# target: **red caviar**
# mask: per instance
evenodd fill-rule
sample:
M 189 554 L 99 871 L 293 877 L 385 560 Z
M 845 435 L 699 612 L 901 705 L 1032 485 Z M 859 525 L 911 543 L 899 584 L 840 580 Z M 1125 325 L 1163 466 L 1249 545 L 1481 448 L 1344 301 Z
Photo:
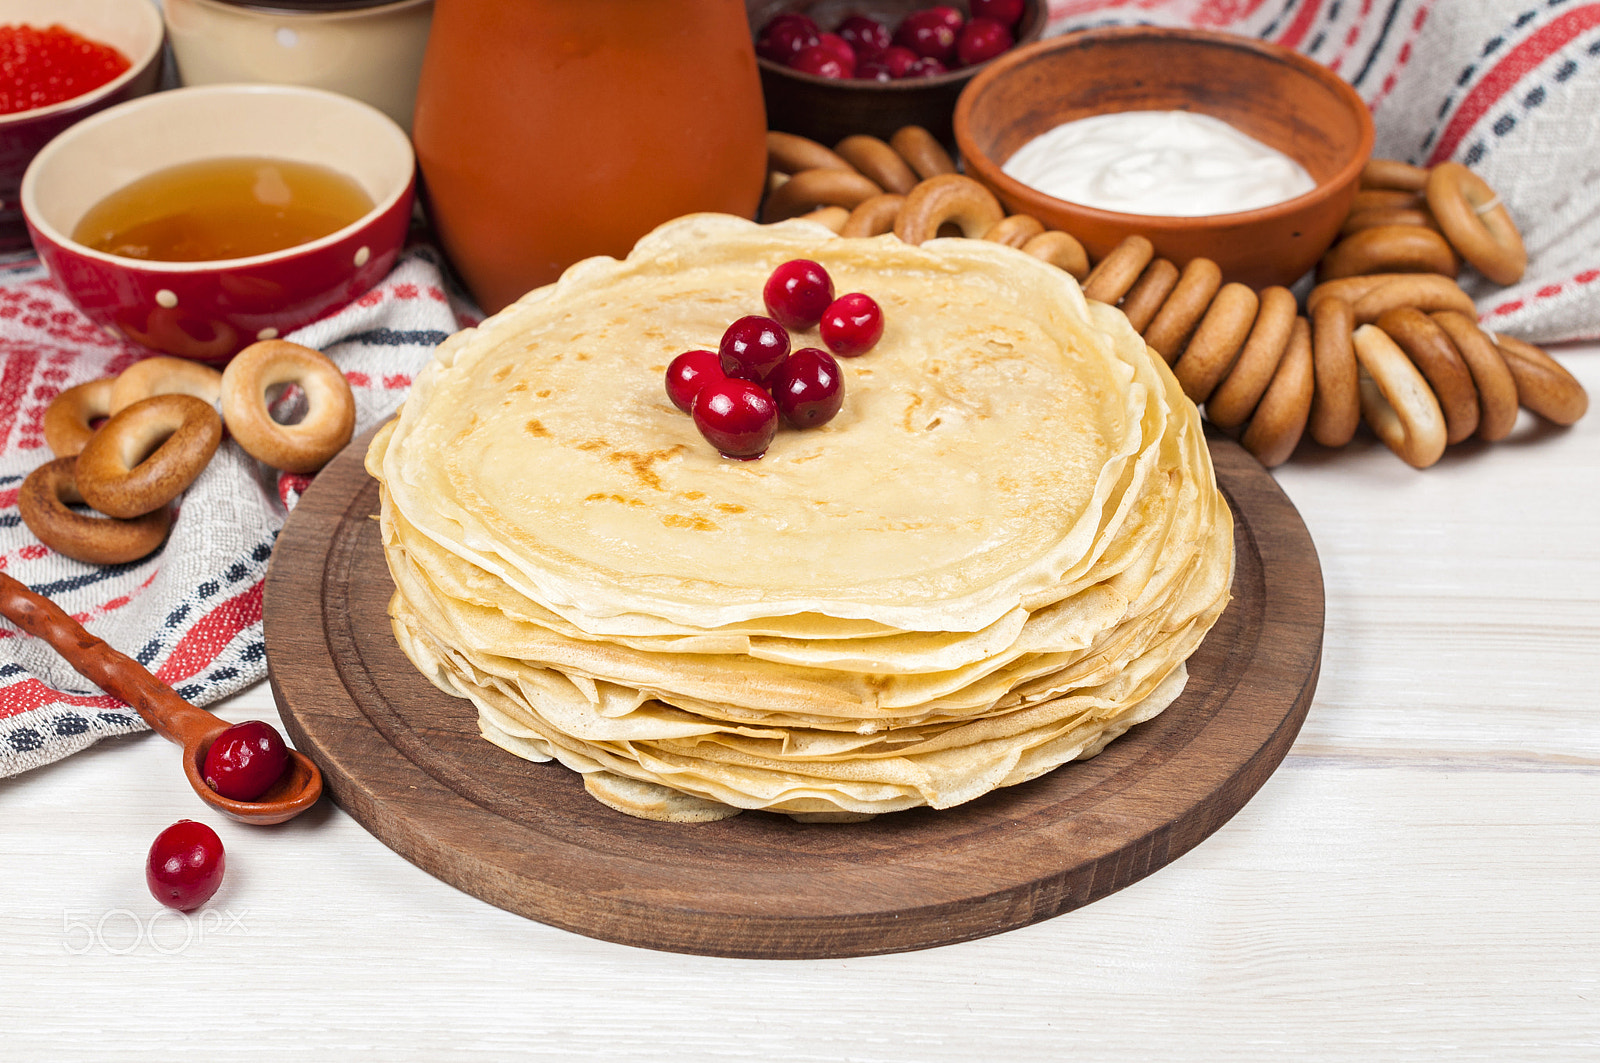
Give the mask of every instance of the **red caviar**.
M 0 114 L 9 114 L 51 105 L 85 94 L 116 78 L 129 68 L 131 62 L 116 48 L 87 39 L 56 23 L 44 29 L 15 24 L 0 26 Z

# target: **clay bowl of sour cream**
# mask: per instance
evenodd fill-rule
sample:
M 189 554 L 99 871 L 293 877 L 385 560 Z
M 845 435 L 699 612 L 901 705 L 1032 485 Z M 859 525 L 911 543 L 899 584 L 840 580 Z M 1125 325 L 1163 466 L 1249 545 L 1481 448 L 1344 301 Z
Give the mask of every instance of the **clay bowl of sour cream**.
M 998 59 L 977 74 L 958 100 L 953 129 L 967 172 L 995 192 L 1009 212 L 1029 214 L 1078 238 L 1096 261 L 1129 234 L 1142 234 L 1179 267 L 1196 256 L 1215 260 L 1227 278 L 1257 287 L 1293 283 L 1311 269 L 1332 243 L 1356 193 L 1361 169 L 1371 154 L 1375 134 L 1369 111 L 1355 91 L 1332 71 L 1286 48 L 1254 39 L 1202 31 L 1131 27 L 1082 31 L 1031 44 Z

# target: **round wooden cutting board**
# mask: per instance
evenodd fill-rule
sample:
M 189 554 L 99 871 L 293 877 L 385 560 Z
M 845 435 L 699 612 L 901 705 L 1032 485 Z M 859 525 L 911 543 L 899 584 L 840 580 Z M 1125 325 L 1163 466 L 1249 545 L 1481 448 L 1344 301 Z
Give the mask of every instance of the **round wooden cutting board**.
M 265 590 L 265 628 L 272 689 L 294 743 L 319 763 L 332 797 L 383 842 L 436 877 L 499 907 L 595 938 L 656 949 L 732 957 L 822 958 L 904 951 L 978 938 L 1055 916 L 1117 891 L 1169 863 L 1222 825 L 1252 796 L 1283 758 L 1304 719 L 1317 680 L 1323 628 L 1323 590 L 1315 549 L 1299 516 L 1268 474 L 1235 443 L 1211 438 L 1219 480 L 1236 516 L 1235 597 L 1190 664 L 1188 689 L 1164 714 L 1131 730 L 1096 757 L 946 811 L 910 810 L 855 824 L 801 824 L 781 815 L 751 812 L 711 824 L 683 825 L 634 820 L 589 798 L 578 775 L 557 763 L 526 763 L 480 738 L 473 704 L 443 694 L 417 673 L 393 639 L 385 609 L 392 587 L 379 542 L 377 485 L 363 470 L 364 436 L 319 474 L 287 522 L 275 549 Z

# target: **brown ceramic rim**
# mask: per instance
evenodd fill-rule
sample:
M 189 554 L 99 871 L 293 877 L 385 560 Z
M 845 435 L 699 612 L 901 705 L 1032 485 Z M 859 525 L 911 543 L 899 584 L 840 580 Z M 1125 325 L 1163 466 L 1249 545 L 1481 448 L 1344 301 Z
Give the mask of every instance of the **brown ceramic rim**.
M 1165 226 L 1191 224 L 1196 227 L 1213 218 L 1226 217 L 1230 223 L 1241 225 L 1285 215 L 1347 184 L 1353 187 L 1372 152 L 1376 134 L 1366 105 L 1352 87 L 1331 70 L 1292 50 L 1267 41 L 1210 31 L 1135 26 L 1102 28 L 1072 32 L 1017 47 L 981 67 L 962 92 L 953 117 L 957 149 L 970 168 L 972 159 L 983 157 L 971 132 L 973 102 L 989 84 L 1040 55 L 1066 48 L 1080 48 L 1088 44 L 1144 38 L 1166 41 L 1192 41 L 1236 49 L 1297 67 L 1347 101 L 1361 118 L 1362 141 L 1346 165 L 1311 191 L 1297 197 L 1254 210 L 1193 217 L 1132 214 L 1099 209 L 1072 202 L 1068 205 L 1088 218 L 1137 231 L 1139 224 L 1147 219 L 1157 219 Z M 993 172 L 983 175 L 1009 203 L 1023 200 L 1025 196 L 1041 196 L 1063 204 L 1002 172 L 1005 159 L 991 159 Z

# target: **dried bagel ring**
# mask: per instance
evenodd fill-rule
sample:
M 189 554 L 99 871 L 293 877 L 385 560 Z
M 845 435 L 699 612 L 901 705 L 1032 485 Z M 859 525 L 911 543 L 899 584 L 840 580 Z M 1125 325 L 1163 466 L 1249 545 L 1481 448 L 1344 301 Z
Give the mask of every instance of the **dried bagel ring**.
M 1342 221 L 1339 233 L 1341 238 L 1363 230 L 1389 225 L 1420 226 L 1439 232 L 1437 220 L 1424 208 L 1397 208 L 1374 208 L 1351 213 Z
M 1438 310 L 1456 310 L 1470 315 L 1476 312 L 1471 299 L 1450 276 L 1436 274 L 1414 273 L 1396 275 L 1368 291 L 1352 302 L 1352 309 L 1357 325 L 1372 323 L 1384 312 L 1395 307 L 1408 306 L 1431 312 Z
M 881 193 L 882 189 L 868 178 L 852 170 L 810 169 L 797 173 L 768 195 L 762 209 L 763 221 L 770 223 L 784 220 L 830 205 L 852 208 L 871 196 Z
M 1504 438 L 1513 430 L 1517 419 L 1519 403 L 1516 382 L 1505 360 L 1491 338 L 1467 315 L 1454 311 L 1439 311 L 1429 315 L 1448 335 L 1468 367 L 1476 389 L 1480 413 L 1477 437 L 1491 443 Z
M 1393 159 L 1373 158 L 1366 163 L 1360 176 L 1359 185 L 1361 189 L 1379 189 L 1400 190 L 1413 192 L 1422 191 L 1426 186 L 1429 173 L 1428 169 Z
M 1184 267 L 1171 294 L 1144 333 L 1145 342 L 1159 353 L 1170 365 L 1177 359 L 1222 285 L 1221 269 L 1211 260 L 1198 256 Z
M 1088 256 L 1081 243 L 1068 233 L 1057 230 L 1050 230 L 1033 237 L 1023 244 L 1021 249 L 1027 254 L 1050 263 L 1081 282 L 1089 275 Z
M 954 161 L 936 137 L 922 126 L 908 125 L 896 131 L 890 138 L 889 143 L 919 177 L 925 180 L 937 176 L 956 172 Z
M 1323 258 L 1318 269 L 1319 279 L 1328 280 L 1350 276 L 1389 272 L 1409 272 L 1454 275 L 1460 266 L 1455 254 L 1444 237 L 1431 229 L 1416 225 L 1385 225 L 1360 230 L 1340 240 Z
M 1154 248 L 1149 239 L 1134 233 L 1124 238 L 1096 264 L 1083 282 L 1084 297 L 1114 305 L 1132 288 L 1154 256 Z
M 1218 291 L 1174 366 L 1174 374 L 1188 397 L 1197 404 L 1204 403 L 1233 366 L 1249 334 L 1259 307 L 1259 298 L 1253 289 L 1241 283 L 1229 282 Z
M 213 407 L 202 399 L 182 394 L 165 394 L 143 399 L 111 417 L 87 443 L 76 459 L 75 477 L 79 493 L 90 506 L 111 517 L 134 518 L 161 508 L 189 486 L 209 462 L 221 439 L 221 421 Z
M 163 505 L 150 512 L 131 519 L 89 516 L 67 507 L 85 502 L 75 483 L 76 456 L 58 457 L 31 472 L 18 491 L 17 503 L 23 522 L 44 545 L 65 556 L 94 565 L 124 564 L 148 555 L 160 546 L 170 529 L 172 518 L 171 507 Z
M 1360 423 L 1359 373 L 1351 339 L 1355 321 L 1350 304 L 1334 295 L 1321 301 L 1311 311 L 1310 325 L 1312 334 L 1315 392 L 1310 413 L 1309 428 L 1313 439 L 1324 446 L 1342 447 L 1351 441 Z
M 848 218 L 840 230 L 840 235 L 848 237 L 870 237 L 892 232 L 896 218 L 904 205 L 905 196 L 894 193 L 882 193 L 864 200 L 849 212 Z
M 1414 191 L 1387 189 L 1364 189 L 1357 192 L 1353 199 L 1349 213 L 1356 213 L 1372 209 L 1387 208 L 1416 208 L 1426 201 L 1420 191 Z
M 1030 215 L 1018 214 L 1004 217 L 987 231 L 982 239 L 1020 249 L 1031 239 L 1044 233 L 1045 229 L 1043 223 Z
M 1303 434 L 1311 410 L 1315 383 L 1310 325 L 1304 317 L 1296 317 L 1292 324 L 1288 343 L 1268 388 L 1258 405 L 1240 439 L 1241 444 L 1266 467 L 1271 468 L 1283 463 L 1293 452 Z
M 78 454 L 95 431 L 94 421 L 109 416 L 111 390 L 114 378 L 104 378 L 78 385 L 60 392 L 50 403 L 45 412 L 42 427 L 46 443 L 56 457 L 69 457 Z
M 1422 373 L 1438 401 L 1445 419 L 1448 445 L 1468 439 L 1477 429 L 1480 416 L 1477 390 L 1469 368 L 1448 335 L 1428 314 L 1414 308 L 1402 307 L 1385 312 L 1374 323 L 1394 340 Z
M 1259 292 L 1260 306 L 1249 335 L 1232 369 L 1206 401 L 1206 417 L 1219 427 L 1233 429 L 1248 420 L 1271 384 L 1288 346 L 1297 317 L 1297 302 L 1292 292 L 1281 286 L 1270 286 Z M 1307 367 L 1309 372 L 1309 336 L 1308 332 Z
M 853 170 L 850 163 L 823 144 L 795 134 L 776 131 L 767 131 L 766 138 L 769 171 L 785 174 L 794 174 L 813 169 Z
M 1444 452 L 1447 434 L 1445 420 L 1436 398 L 1420 372 L 1395 342 L 1379 326 L 1368 324 L 1356 328 L 1351 342 L 1362 370 L 1360 377 L 1361 410 L 1368 424 L 1381 441 L 1414 468 L 1425 468 L 1437 462 Z
M 214 405 L 220 397 L 221 373 L 212 367 L 187 359 L 164 356 L 157 356 L 135 363 L 115 378 L 110 394 L 110 412 L 114 414 L 142 399 L 161 394 L 188 394 Z
M 800 220 L 810 221 L 824 226 L 836 234 L 840 235 L 852 212 L 841 206 L 824 206 L 800 216 Z
M 1521 340 L 1496 334 L 1493 338 L 1516 382 L 1520 404 L 1557 425 L 1568 426 L 1580 419 L 1587 410 L 1588 403 L 1586 391 L 1573 375 L 1541 348 Z
M 936 236 L 941 226 L 949 222 L 957 225 L 966 237 L 978 239 L 1004 217 L 1003 209 L 993 194 L 976 180 L 959 174 L 944 174 L 923 181 L 908 195 L 894 226 L 894 232 L 905 243 L 917 245 Z
M 898 152 L 885 141 L 871 135 L 857 134 L 845 138 L 835 145 L 835 152 L 886 191 L 907 195 L 918 182 L 918 176 Z
M 1157 257 L 1147 265 L 1133 284 L 1122 297 L 1119 307 L 1135 330 L 1142 334 L 1167 300 L 1178 281 L 1180 274 L 1178 268 L 1169 259 Z
M 1320 283 L 1311 289 L 1306 298 L 1306 310 L 1308 314 L 1314 311 L 1317 305 L 1322 299 L 1332 296 L 1336 296 L 1353 305 L 1362 296 L 1391 280 L 1400 279 L 1406 275 L 1398 273 L 1387 273 L 1348 277 Z
M 1520 280 L 1526 267 L 1527 255 L 1520 234 L 1494 190 L 1477 175 L 1459 163 L 1447 162 L 1434 167 L 1429 176 L 1426 192 L 1428 206 L 1454 249 L 1483 276 L 1497 284 L 1508 285 Z
M 336 365 L 319 351 L 280 339 L 252 343 L 233 358 L 224 371 L 222 412 L 231 433 L 247 453 L 273 467 L 287 472 L 308 473 L 318 470 L 350 441 L 355 428 L 355 404 L 348 382 Z M 269 388 L 292 382 L 304 390 L 309 407 L 303 420 L 293 424 L 281 424 L 272 418 L 266 403 Z

